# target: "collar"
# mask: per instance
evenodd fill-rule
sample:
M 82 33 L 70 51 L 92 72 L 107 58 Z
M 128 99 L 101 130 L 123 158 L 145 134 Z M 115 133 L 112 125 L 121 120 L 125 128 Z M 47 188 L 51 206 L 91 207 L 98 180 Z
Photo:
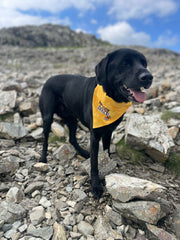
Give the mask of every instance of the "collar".
M 125 103 L 125 102 L 120 103 L 115 101 L 106 94 L 106 92 L 104 92 L 102 85 L 100 85 L 98 84 L 94 90 L 92 107 L 93 109 L 93 128 L 97 128 L 105 126 L 110 124 L 114 122 L 120 118 L 127 110 L 132 104 L 132 102 Z

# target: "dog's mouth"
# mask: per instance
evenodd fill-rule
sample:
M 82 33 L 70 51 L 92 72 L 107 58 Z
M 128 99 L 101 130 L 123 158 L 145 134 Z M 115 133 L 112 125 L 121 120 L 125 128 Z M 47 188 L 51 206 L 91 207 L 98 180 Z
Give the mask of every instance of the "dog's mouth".
M 124 85 L 120 87 L 121 91 L 121 92 L 129 101 L 144 102 L 146 99 L 146 93 L 144 87 L 142 87 L 138 89 L 134 89 L 128 88 L 124 83 Z

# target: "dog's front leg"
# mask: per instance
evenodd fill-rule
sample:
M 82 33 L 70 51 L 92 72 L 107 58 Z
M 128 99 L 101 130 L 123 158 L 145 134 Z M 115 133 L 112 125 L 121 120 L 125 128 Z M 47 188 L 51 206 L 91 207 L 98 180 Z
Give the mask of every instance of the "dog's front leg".
M 101 182 L 99 177 L 98 164 L 98 156 L 99 144 L 100 136 L 93 131 L 91 133 L 91 146 L 90 151 L 91 169 L 91 190 L 94 198 L 95 198 L 99 199 L 101 196 L 103 192 L 103 187 L 102 189 Z

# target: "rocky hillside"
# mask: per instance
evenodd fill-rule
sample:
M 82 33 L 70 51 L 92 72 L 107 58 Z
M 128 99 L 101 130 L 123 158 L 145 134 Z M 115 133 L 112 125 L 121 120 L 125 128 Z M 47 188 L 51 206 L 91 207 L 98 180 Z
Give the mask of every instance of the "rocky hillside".
M 0 30 L 0 45 L 8 45 L 26 47 L 58 47 L 71 46 L 69 47 L 76 46 L 74 47 L 83 46 L 95 46 L 99 45 L 103 43 L 103 41 L 98 40 L 94 35 L 86 34 L 82 32 L 78 33 L 72 30 L 67 26 L 47 24 L 43 24 L 45 25 L 37 26 L 26 26 L 18 27 L 4 28 Z
M 148 99 L 143 104 L 133 105 L 126 115 L 124 120 L 113 134 L 111 149 L 111 159 L 100 149 L 100 171 L 104 186 L 104 194 L 100 200 L 94 200 L 90 191 L 89 162 L 76 154 L 74 150 L 68 142 L 67 130 L 59 118 L 55 116 L 49 140 L 49 147 L 48 164 L 38 164 L 42 148 L 42 122 L 38 106 L 38 100 L 41 89 L 45 81 L 52 75 L 69 73 L 93 76 L 95 66 L 107 53 L 117 49 L 117 46 L 98 46 L 75 48 L 32 48 L 5 46 L 0 46 L 0 170 L 0 239 L 5 240 L 56 240 L 60 239 L 101 240 L 107 239 L 138 240 L 149 240 L 180 239 L 180 233 L 180 174 L 180 87 L 179 83 L 180 75 L 180 55 L 171 51 L 159 49 L 135 48 L 145 54 L 148 60 L 150 69 L 154 76 L 154 82 L 148 93 Z M 89 132 L 80 123 L 77 134 L 78 142 L 87 149 L 89 145 Z M 139 130 L 137 135 L 132 138 L 134 121 Z M 125 145 L 125 139 L 129 145 Z M 137 150 L 141 145 L 141 151 Z

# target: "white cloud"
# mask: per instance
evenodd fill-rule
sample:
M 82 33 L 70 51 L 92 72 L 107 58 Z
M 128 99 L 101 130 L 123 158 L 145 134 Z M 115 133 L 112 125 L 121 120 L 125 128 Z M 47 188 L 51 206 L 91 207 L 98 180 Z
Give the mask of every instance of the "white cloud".
M 34 24 L 36 25 L 48 22 L 66 24 L 70 24 L 69 16 L 64 19 L 60 19 L 56 17 L 42 17 L 38 12 L 43 10 L 49 12 L 53 15 L 60 14 L 64 10 L 73 7 L 79 11 L 79 16 L 83 16 L 88 13 L 86 11 L 95 10 L 99 6 L 105 6 L 109 7 L 109 14 L 113 15 L 117 20 L 126 20 L 132 18 L 144 18 L 148 17 L 153 14 L 160 16 L 164 16 L 173 13 L 177 8 L 176 4 L 174 0 L 136 0 L 95 0 L 50 0 L 52 1 L 47 0 L 41 1 L 43 0 L 0 0 L 0 13 L 1 11 L 0 20 L 0 27 L 4 27 L 21 25 L 30 24 Z M 32 10 L 37 11 L 37 16 L 34 16 L 27 11 Z M 96 24 L 95 20 L 92 20 L 91 24 Z M 23 10 L 27 13 L 22 13 Z
M 75 30 L 77 33 L 88 33 L 86 31 L 80 28 L 79 28 Z
M 62 19 L 58 17 L 56 17 L 56 13 L 62 13 L 60 12 L 71 7 L 73 7 L 79 10 L 80 14 L 88 10 L 93 9 L 94 9 L 94 6 L 91 1 L 85 0 L 54 0 L 48 1 L 50 0 L 44 0 L 42 3 L 42 0 L 0 0 L 0 13 L 1 11 L 0 20 L 0 28 L 5 27 L 25 25 L 38 25 L 46 23 L 62 24 L 69 25 L 71 24 L 69 17 Z M 42 14 L 38 14 L 38 11 L 46 11 L 51 13 L 53 17 L 44 17 L 40 15 Z M 28 12 L 29 10 L 33 10 L 37 12 L 36 16 L 29 13 Z M 25 10 L 25 13 L 21 12 Z
M 103 28 L 103 27 L 99 28 L 97 32 L 100 36 L 100 38 L 113 44 L 122 45 L 140 45 L 150 47 L 168 47 L 173 46 L 177 44 L 179 40 L 178 36 L 174 36 L 171 32 L 168 31 L 161 35 L 160 35 L 156 41 L 152 41 L 151 36 L 148 34 L 144 32 L 136 32 L 130 24 L 124 21 L 123 22 L 119 22 L 113 25 L 109 25 Z
M 98 23 L 96 19 L 91 19 L 91 23 L 95 25 L 98 24 Z
M 90 2 L 92 1 L 84 0 L 50 0 L 52 1 L 46 0 L 12 0 L 1 0 L 0 5 L 0 7 L 3 7 L 9 9 L 16 9 L 23 10 L 25 11 L 30 9 L 41 10 L 50 11 L 48 12 L 55 13 L 61 11 L 70 7 L 73 7 L 79 10 L 85 11 L 86 10 L 93 9 L 94 7 L 94 5 Z
M 160 35 L 156 41 L 154 42 L 154 46 L 159 47 L 163 46 L 166 47 L 175 46 L 179 41 L 179 37 L 177 35 L 173 35 L 170 31 L 169 31 L 165 32 L 166 33 Z
M 138 19 L 142 19 L 148 16 L 152 15 L 156 15 L 160 17 L 163 17 L 170 14 L 174 13 L 177 9 L 177 5 L 174 0 L 148 0 L 150 1 L 144 0 L 125 0 L 127 1 L 119 0 L 114 0 L 111 5 L 109 12 L 109 14 L 110 14 L 116 17 L 116 19 L 122 20 L 126 20 L 135 18 Z
M 98 29 L 98 33 L 99 33 L 101 39 L 108 41 L 114 44 L 123 45 L 148 45 L 150 42 L 150 36 L 147 34 L 143 32 L 135 32 L 135 31 L 131 26 L 131 25 L 126 22 L 119 22 L 113 25 L 109 25 L 103 28 L 102 27 Z
M 44 18 L 40 16 L 34 16 L 26 14 L 23 14 L 15 10 L 11 9 L 3 9 L 5 10 L 1 11 L 0 22 L 0 28 L 5 27 L 15 26 L 28 25 L 38 25 L 51 22 L 52 23 L 57 24 L 61 24 L 70 25 L 71 21 L 67 18 L 63 19 L 61 19 L 54 17 L 48 17 Z

